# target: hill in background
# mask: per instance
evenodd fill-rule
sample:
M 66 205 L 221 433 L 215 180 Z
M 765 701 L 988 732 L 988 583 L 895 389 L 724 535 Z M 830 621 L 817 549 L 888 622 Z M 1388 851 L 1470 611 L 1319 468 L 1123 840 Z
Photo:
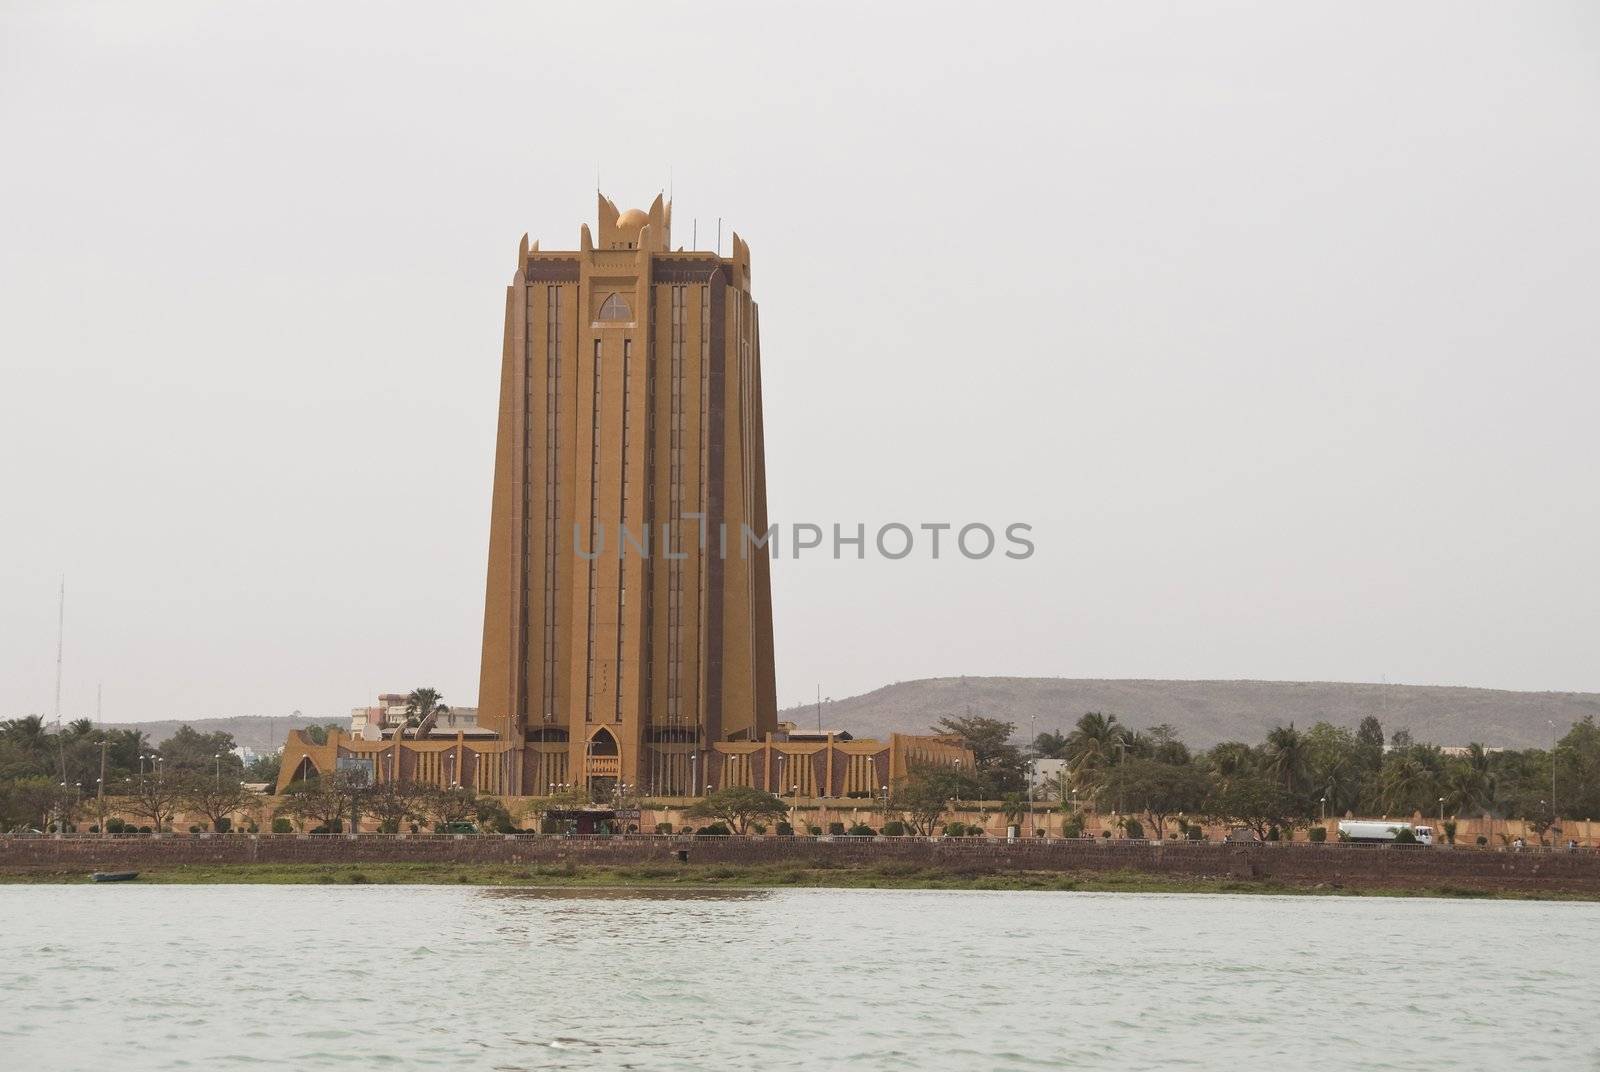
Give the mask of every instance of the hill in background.
M 1038 732 L 1067 731 L 1085 711 L 1114 714 L 1135 730 L 1170 723 L 1189 746 L 1205 748 L 1224 740 L 1260 741 L 1273 726 L 1292 722 L 1303 729 L 1320 720 L 1353 728 L 1367 715 L 1377 716 L 1387 734 L 1404 727 L 1417 741 L 1456 746 L 1476 741 L 1492 747 L 1548 747 L 1556 737 L 1585 716 L 1600 716 L 1600 693 L 1519 692 L 1453 687 L 1317 682 L 1132 680 L 1043 678 L 957 677 L 900 682 L 863 695 L 822 703 L 823 727 L 845 729 L 859 737 L 887 735 L 891 731 L 924 732 L 942 717 L 970 713 L 1017 723 L 1019 739 L 1029 737 L 1031 715 Z M 805 729 L 818 726 L 815 705 L 785 709 L 779 716 Z
M 845 729 L 859 737 L 886 737 L 891 732 L 925 732 L 943 717 L 970 713 L 1016 722 L 1019 737 L 1028 737 L 1031 715 L 1038 731 L 1069 730 L 1078 717 L 1089 710 L 1112 714 L 1136 730 L 1167 722 L 1191 747 L 1207 747 L 1223 740 L 1260 741 L 1273 726 L 1291 722 L 1304 729 L 1319 720 L 1353 728 L 1368 714 L 1379 718 L 1387 734 L 1404 727 L 1419 741 L 1458 746 L 1474 741 L 1493 747 L 1549 747 L 1554 722 L 1557 736 L 1586 715 L 1600 718 L 1600 693 L 1519 692 L 1453 687 L 1316 682 L 1121 680 L 1103 679 L 958 677 L 899 682 L 863 695 L 822 703 L 823 727 Z M 281 748 L 288 730 L 327 721 L 348 727 L 348 716 L 294 717 L 237 716 L 186 721 L 199 732 L 230 732 L 237 743 L 260 751 Z M 185 719 L 136 723 L 156 744 L 171 736 Z M 779 716 L 805 729 L 818 725 L 814 704 L 784 710 Z

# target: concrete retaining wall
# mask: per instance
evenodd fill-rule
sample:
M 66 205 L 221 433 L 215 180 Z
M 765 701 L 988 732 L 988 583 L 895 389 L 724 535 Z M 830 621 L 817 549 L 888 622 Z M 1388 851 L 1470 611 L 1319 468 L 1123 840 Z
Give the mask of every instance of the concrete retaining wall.
M 1255 845 L 1079 840 L 1007 843 L 979 840 L 727 838 L 414 837 L 250 835 L 180 836 L 158 837 L 0 837 L 0 868 L 82 872 L 190 864 L 279 864 L 428 863 L 542 865 L 557 863 L 633 864 L 675 862 L 677 849 L 688 849 L 691 864 L 774 864 L 794 862 L 824 866 L 910 865 L 962 871 L 984 870 L 1069 872 L 1128 870 L 1179 877 L 1227 877 L 1292 883 L 1419 888 L 1446 886 L 1485 890 L 1554 891 L 1600 894 L 1600 854 L 1558 852 L 1299 844 Z

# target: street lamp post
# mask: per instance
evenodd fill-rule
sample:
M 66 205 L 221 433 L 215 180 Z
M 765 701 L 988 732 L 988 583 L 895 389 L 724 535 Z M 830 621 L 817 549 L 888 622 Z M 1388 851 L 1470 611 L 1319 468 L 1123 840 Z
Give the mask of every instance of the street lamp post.
M 1037 767 L 1037 755 L 1030 756 L 1027 775 L 1027 793 L 1029 838 L 1033 837 L 1035 833 L 1035 824 L 1033 802 L 1034 783 Z M 1036 716 L 1030 713 L 1030 732 L 1031 736 L 1030 751 L 1037 740 L 1036 725 Z
M 1550 807 L 1552 818 L 1552 829 L 1554 826 L 1556 811 L 1556 765 L 1558 741 L 1555 735 L 1556 731 L 1554 720 L 1546 720 L 1551 730 L 1552 738 L 1551 761 L 1551 790 Z M 1554 832 L 1552 832 L 1551 845 L 1554 849 L 1555 839 Z

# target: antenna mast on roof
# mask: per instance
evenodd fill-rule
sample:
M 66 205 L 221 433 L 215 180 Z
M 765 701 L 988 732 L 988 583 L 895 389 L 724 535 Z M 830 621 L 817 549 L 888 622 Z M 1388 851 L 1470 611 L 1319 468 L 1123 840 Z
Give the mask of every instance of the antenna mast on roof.
M 60 583 L 58 610 L 58 643 L 55 687 L 54 710 L 54 717 L 58 733 L 61 725 L 61 696 L 64 641 L 64 575 Z

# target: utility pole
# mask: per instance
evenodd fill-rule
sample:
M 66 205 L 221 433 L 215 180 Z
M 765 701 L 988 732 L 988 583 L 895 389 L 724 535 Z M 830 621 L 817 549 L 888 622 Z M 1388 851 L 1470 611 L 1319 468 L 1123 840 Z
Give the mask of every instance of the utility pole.
M 817 686 L 817 699 L 816 703 L 817 717 L 817 728 L 820 734 L 823 727 L 820 688 L 820 682 Z
M 54 711 L 54 719 L 59 733 L 61 721 L 61 697 L 64 642 L 64 575 L 60 583 L 58 607 L 58 643 L 55 684 Z
M 58 608 L 58 644 L 55 685 L 54 714 L 61 782 L 64 788 L 66 783 L 64 736 L 62 732 L 61 707 L 61 697 L 64 642 L 64 575 L 60 584 Z M 64 819 L 62 826 L 64 832 Z

